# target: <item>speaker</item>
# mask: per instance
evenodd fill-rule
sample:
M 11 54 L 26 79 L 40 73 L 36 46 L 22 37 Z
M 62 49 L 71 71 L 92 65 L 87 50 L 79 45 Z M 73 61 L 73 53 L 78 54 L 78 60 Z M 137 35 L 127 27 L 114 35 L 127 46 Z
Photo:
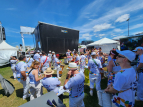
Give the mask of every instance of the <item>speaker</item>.
M 4 26 L 2 29 L 3 39 L 4 40 L 6 40 L 5 30 Z

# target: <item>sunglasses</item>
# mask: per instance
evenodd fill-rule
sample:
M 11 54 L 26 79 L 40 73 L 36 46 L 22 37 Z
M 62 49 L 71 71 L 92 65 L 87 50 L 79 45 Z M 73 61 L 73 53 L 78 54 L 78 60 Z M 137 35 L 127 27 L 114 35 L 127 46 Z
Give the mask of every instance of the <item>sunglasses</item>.
M 120 58 L 125 58 L 125 57 L 118 55 L 116 56 Z

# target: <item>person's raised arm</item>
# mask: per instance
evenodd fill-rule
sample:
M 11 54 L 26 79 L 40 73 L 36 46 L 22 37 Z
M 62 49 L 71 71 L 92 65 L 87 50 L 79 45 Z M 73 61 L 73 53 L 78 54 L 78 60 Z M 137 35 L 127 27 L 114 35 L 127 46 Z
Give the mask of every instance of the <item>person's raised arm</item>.
M 71 71 L 69 71 L 66 77 L 66 79 L 64 85 L 64 89 L 66 89 L 65 86 L 69 80 L 71 75 Z

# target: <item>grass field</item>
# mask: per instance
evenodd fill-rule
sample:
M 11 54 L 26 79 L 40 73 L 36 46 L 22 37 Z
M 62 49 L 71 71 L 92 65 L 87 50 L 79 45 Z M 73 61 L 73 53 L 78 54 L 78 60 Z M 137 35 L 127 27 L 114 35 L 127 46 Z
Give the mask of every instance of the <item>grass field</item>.
M 13 80 L 12 72 L 10 66 L 6 66 L 4 67 L 0 67 L 0 73 L 3 77 L 7 79 L 15 86 L 15 90 L 13 94 L 12 95 L 8 97 L 4 95 L 4 91 L 1 86 L 0 84 L 0 107 L 17 107 L 31 100 L 28 98 L 25 100 L 22 99 L 23 93 L 22 83 L 21 85 L 17 80 Z M 85 84 L 85 89 L 84 91 L 85 95 L 84 99 L 85 107 L 101 107 L 98 104 L 98 100 L 96 91 L 94 88 L 94 95 L 92 96 L 90 96 L 89 91 L 90 91 L 89 84 Z M 61 81 L 61 85 L 63 85 L 66 77 L 67 72 L 66 67 L 67 69 L 67 65 L 65 65 L 63 74 L 60 80 Z M 69 107 L 69 100 L 68 93 L 65 93 L 64 96 L 64 104 L 68 107 Z M 106 88 L 107 80 L 108 79 L 103 79 L 101 82 L 101 88 L 104 89 Z M 143 107 L 143 102 L 136 102 L 136 103 L 135 107 Z M 44 94 L 48 92 L 46 90 L 44 87 L 43 90 Z M 56 72 L 55 71 L 54 76 L 56 76 Z

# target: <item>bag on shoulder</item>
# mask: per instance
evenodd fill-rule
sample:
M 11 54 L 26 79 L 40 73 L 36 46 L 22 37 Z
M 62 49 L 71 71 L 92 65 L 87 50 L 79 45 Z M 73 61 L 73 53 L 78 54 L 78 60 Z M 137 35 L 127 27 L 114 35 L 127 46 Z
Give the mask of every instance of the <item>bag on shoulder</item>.
M 12 83 L 4 78 L 2 77 L 4 76 L 0 75 L 0 81 L 1 85 L 4 90 L 6 96 L 9 96 L 14 92 L 15 88 Z

